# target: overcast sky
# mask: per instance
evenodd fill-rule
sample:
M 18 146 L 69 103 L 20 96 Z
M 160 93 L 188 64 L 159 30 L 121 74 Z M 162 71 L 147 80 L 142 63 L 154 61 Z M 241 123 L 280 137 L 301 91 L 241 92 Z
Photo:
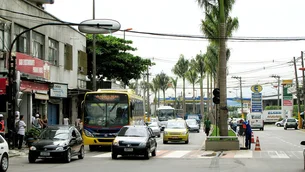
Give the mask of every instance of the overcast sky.
M 242 77 L 243 89 L 243 97 L 250 98 L 251 94 L 250 86 L 256 84 L 263 84 L 263 95 L 268 95 L 277 94 L 277 90 L 272 86 L 271 81 L 276 86 L 276 79 L 269 77 L 274 74 L 278 75 L 283 79 L 294 79 L 294 69 L 291 63 L 288 62 L 301 55 L 301 51 L 305 51 L 305 41 L 284 42 L 280 41 L 268 42 L 230 41 L 226 44 L 231 50 L 231 55 L 228 65 L 229 72 L 228 79 L 228 97 L 232 97 L 239 96 L 239 81 L 231 77 L 238 76 Z M 199 8 L 195 0 L 156 0 L 152 1 L 134 0 L 95 0 L 96 9 L 95 14 L 95 19 L 114 19 L 121 23 L 121 30 L 131 28 L 135 31 L 161 33 L 191 35 L 202 35 L 200 28 L 201 19 L 204 19 L 203 10 Z M 305 37 L 305 15 L 304 10 L 305 4 L 305 0 L 293 0 L 289 1 L 285 0 L 236 0 L 231 16 L 238 17 L 239 23 L 239 29 L 234 33 L 234 37 Z M 171 70 L 179 58 L 181 53 L 188 59 L 195 57 L 200 51 L 205 53 L 209 41 L 203 40 L 186 38 L 160 37 L 126 32 L 126 39 L 133 41 L 133 46 L 139 49 L 133 54 L 146 58 L 151 59 L 157 64 L 151 68 L 151 78 L 162 71 L 170 76 L 175 77 Z M 70 22 L 79 22 L 93 18 L 92 4 L 93 0 L 55 0 L 55 4 L 46 5 L 44 9 L 62 20 Z M 112 35 L 123 38 L 123 32 L 117 32 Z M 187 89 L 186 95 L 191 97 L 191 89 Z M 173 92 L 170 88 L 167 96 L 173 96 Z M 182 81 L 179 80 L 178 86 L 182 89 Z M 301 61 L 299 60 L 297 69 L 301 66 Z M 191 84 L 187 84 L 187 88 L 191 88 Z M 301 71 L 297 72 L 301 77 Z

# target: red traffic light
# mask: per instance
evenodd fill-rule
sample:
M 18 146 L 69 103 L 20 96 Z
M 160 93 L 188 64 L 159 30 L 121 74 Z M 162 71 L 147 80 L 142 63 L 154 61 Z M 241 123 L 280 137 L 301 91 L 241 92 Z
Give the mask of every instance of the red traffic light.
M 213 95 L 216 97 L 219 97 L 220 95 L 220 89 L 219 88 L 215 88 L 213 91 Z

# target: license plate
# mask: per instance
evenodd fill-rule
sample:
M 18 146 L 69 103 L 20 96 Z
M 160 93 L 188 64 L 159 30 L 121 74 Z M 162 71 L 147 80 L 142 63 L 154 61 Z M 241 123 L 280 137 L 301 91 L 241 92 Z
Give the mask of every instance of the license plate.
M 175 136 L 173 136 L 172 139 L 179 139 L 179 137 Z
M 133 148 L 124 148 L 124 151 L 127 152 L 132 152 L 133 150 Z
M 40 152 L 40 155 L 43 156 L 50 156 L 50 153 L 48 152 Z

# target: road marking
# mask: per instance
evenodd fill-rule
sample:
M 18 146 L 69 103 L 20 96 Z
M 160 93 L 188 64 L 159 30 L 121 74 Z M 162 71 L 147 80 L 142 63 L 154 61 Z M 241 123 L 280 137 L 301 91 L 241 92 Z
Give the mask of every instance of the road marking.
M 251 150 L 247 150 L 243 151 L 237 151 L 234 157 L 235 158 L 252 158 L 253 156 L 253 151 Z
M 289 156 L 283 151 L 278 151 L 277 153 L 279 158 L 289 158 Z
M 160 158 L 180 158 L 189 153 L 190 152 L 192 151 L 174 151 L 172 152 L 171 152 L 163 156 L 160 156 Z
M 106 158 L 111 157 L 111 152 L 107 152 L 109 153 L 105 153 L 93 156 L 91 157 L 98 158 Z

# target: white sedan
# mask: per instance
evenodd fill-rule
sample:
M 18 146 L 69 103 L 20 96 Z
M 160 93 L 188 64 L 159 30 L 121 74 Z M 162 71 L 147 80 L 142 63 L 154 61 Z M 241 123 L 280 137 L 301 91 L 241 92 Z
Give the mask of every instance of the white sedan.
M 8 157 L 9 149 L 8 144 L 4 138 L 0 135 L 0 160 L 1 158 L 0 163 L 0 172 L 6 172 L 9 166 L 9 155 Z
M 155 136 L 160 137 L 161 135 L 161 131 L 159 126 L 157 122 L 152 122 L 148 124 L 148 128 L 149 126 L 152 130 Z

